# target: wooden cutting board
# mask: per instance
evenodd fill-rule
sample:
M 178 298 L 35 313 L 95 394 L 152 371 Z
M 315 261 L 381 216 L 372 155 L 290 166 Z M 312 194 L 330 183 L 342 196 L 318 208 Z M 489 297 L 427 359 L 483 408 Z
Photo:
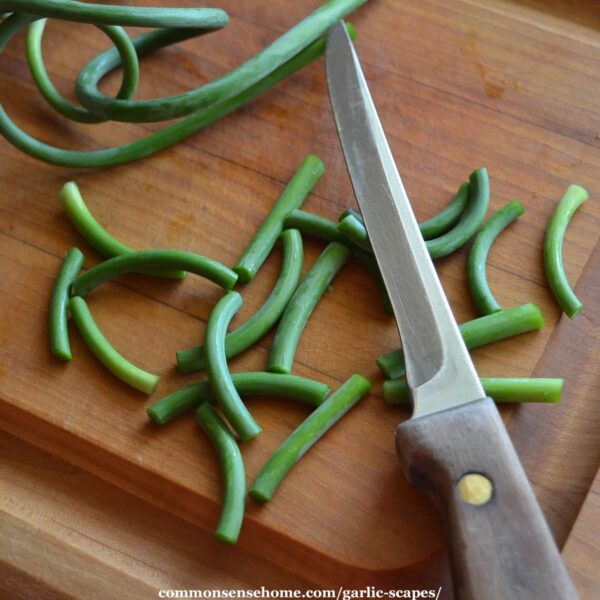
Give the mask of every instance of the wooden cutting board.
M 46 320 L 49 293 L 62 256 L 74 244 L 83 249 L 88 267 L 100 259 L 75 233 L 59 207 L 56 194 L 65 181 L 75 178 L 96 217 L 118 238 L 134 247 L 182 247 L 233 264 L 306 153 L 316 153 L 328 168 L 304 208 L 333 219 L 354 202 L 327 100 L 322 61 L 268 92 L 252 104 L 174 148 L 139 163 L 103 171 L 70 171 L 35 162 L 2 142 L 0 220 L 0 426 L 203 528 L 214 528 L 219 510 L 220 478 L 213 452 L 188 416 L 162 430 L 149 424 L 144 409 L 164 394 L 196 379 L 174 373 L 174 351 L 201 342 L 207 316 L 221 291 L 195 276 L 180 284 L 130 277 L 108 284 L 90 295 L 90 306 L 105 335 L 133 362 L 162 376 L 156 394 L 149 400 L 112 378 L 94 361 L 73 330 L 74 362 L 68 366 L 56 363 L 48 352 Z M 518 197 L 527 213 L 495 245 L 489 260 L 489 280 L 502 306 L 532 301 L 541 306 L 546 329 L 475 351 L 476 365 L 483 376 L 565 376 L 564 404 L 504 410 L 512 434 L 558 539 L 564 540 L 598 466 L 597 343 L 586 311 L 574 323 L 562 318 L 545 285 L 541 261 L 542 233 L 554 206 L 571 181 L 588 187 L 591 198 L 574 218 L 565 244 L 566 272 L 588 306 L 597 298 L 598 261 L 591 256 L 598 238 L 600 177 L 600 108 L 593 93 L 600 68 L 600 33 L 583 25 L 588 9 L 574 5 L 571 21 L 549 4 L 548 14 L 513 2 L 374 1 L 351 17 L 359 30 L 358 51 L 411 199 L 420 219 L 436 213 L 473 169 L 485 164 L 491 176 L 493 210 Z M 310 572 L 313 580 L 438 582 L 443 564 L 441 526 L 434 508 L 403 479 L 393 450 L 393 428 L 409 412 L 384 406 L 374 357 L 399 343 L 393 320 L 381 314 L 377 290 L 359 266 L 349 264 L 312 316 L 298 351 L 295 372 L 338 385 L 356 371 L 372 378 L 375 391 L 309 453 L 266 507 L 250 505 L 239 545 L 289 568 Z M 319 3 L 222 1 L 232 20 L 225 31 L 166 50 L 143 62 L 140 97 L 173 94 L 214 78 L 264 46 Z M 31 85 L 20 37 L 0 56 L 0 94 L 7 111 L 33 133 L 58 146 L 95 148 L 125 142 L 159 126 L 118 124 L 79 127 L 56 118 Z M 48 71 L 66 94 L 85 60 L 107 46 L 105 40 L 90 27 L 51 23 L 45 41 Z M 306 415 L 305 408 L 275 399 L 253 399 L 249 404 L 265 433 L 242 449 L 251 480 L 280 442 Z M 439 272 L 459 322 L 476 316 L 465 287 L 465 250 L 438 262 Z M 279 270 L 279 254 L 275 252 L 253 283 L 243 289 L 245 305 L 233 326 L 252 314 L 268 294 Z M 270 337 L 231 364 L 233 371 L 265 368 Z M 307 238 L 305 268 L 316 258 L 323 245 Z M 111 77 L 107 90 L 119 84 Z
M 563 552 L 564 559 L 570 567 L 574 582 L 582 600 L 596 598 L 600 585 L 597 568 L 600 558 L 600 470 L 594 480 L 587 497 L 583 505 L 565 546 Z

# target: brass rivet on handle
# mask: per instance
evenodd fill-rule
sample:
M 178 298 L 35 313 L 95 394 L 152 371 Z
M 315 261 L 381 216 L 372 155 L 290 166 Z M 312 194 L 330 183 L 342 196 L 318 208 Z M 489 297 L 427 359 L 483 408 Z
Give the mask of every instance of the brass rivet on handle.
M 463 476 L 458 483 L 458 491 L 463 501 L 472 505 L 484 505 L 491 499 L 493 491 L 493 485 L 490 479 L 483 475 L 478 473 L 470 473 Z

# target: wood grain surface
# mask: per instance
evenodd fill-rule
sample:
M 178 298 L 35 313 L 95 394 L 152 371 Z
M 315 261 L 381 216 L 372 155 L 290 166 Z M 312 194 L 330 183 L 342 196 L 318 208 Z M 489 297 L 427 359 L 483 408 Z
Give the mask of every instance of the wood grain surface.
M 596 476 L 564 548 L 563 555 L 564 559 L 571 568 L 571 572 L 579 593 L 581 600 L 592 600 L 597 597 L 600 587 L 599 583 L 598 568 L 600 560 L 600 471 Z
M 305 579 L 286 572 L 238 547 L 225 546 L 214 540 L 209 533 L 152 506 L 43 451 L 1 431 L 0 436 L 0 471 L 3 483 L 0 496 L 0 596 L 4 598 L 26 599 L 83 598 L 110 600 L 155 598 L 159 589 L 227 589 L 255 589 L 266 582 L 273 588 L 305 589 L 313 585 Z
M 160 431 L 148 424 L 144 408 L 165 393 L 195 379 L 174 373 L 174 351 L 201 341 L 207 317 L 220 292 L 215 286 L 192 276 L 181 285 L 128 276 L 91 293 L 90 307 L 107 337 L 133 362 L 162 375 L 156 394 L 149 400 L 112 378 L 94 360 L 73 331 L 74 362 L 66 367 L 52 360 L 47 345 L 47 308 L 50 289 L 62 256 L 71 245 L 82 247 L 89 267 L 100 258 L 83 243 L 60 210 L 56 194 L 65 181 L 75 178 L 96 217 L 118 238 L 135 247 L 174 247 L 199 252 L 232 265 L 306 153 L 317 153 L 328 169 L 304 207 L 332 219 L 354 202 L 327 100 L 322 61 L 279 85 L 248 106 L 175 147 L 140 163 L 103 171 L 70 171 L 38 163 L 2 142 L 0 212 L 0 426 L 207 530 L 215 527 L 220 497 L 219 470 L 208 444 L 188 417 Z M 574 18 L 511 1 L 373 1 L 351 17 L 359 32 L 357 48 L 408 191 L 420 219 L 437 212 L 472 169 L 485 164 L 491 176 L 493 210 L 518 197 L 527 213 L 499 239 L 490 256 L 488 275 L 500 303 L 507 306 L 533 301 L 543 309 L 546 329 L 475 351 L 475 362 L 482 376 L 565 375 L 566 389 L 562 406 L 519 407 L 517 421 L 505 410 L 511 433 L 556 534 L 564 541 L 598 466 L 597 373 L 598 343 L 584 334 L 598 322 L 590 317 L 597 274 L 590 257 L 598 239 L 600 176 L 600 106 L 594 93 L 600 71 L 600 33 L 590 25 L 582 25 L 577 3 L 572 8 Z M 409 413 L 382 405 L 381 385 L 373 357 L 399 343 L 394 322 L 380 313 L 376 288 L 357 265 L 348 265 L 313 315 L 299 347 L 294 371 L 337 385 L 355 371 L 373 378 L 375 391 L 309 453 L 266 508 L 250 506 L 239 546 L 320 581 L 362 581 L 374 577 L 427 584 L 443 580 L 440 521 L 433 507 L 402 478 L 394 451 L 393 429 Z M 172 94 L 212 79 L 264 46 L 308 12 L 317 2 L 220 1 L 232 19 L 225 31 L 171 48 L 143 61 L 140 97 Z M 96 148 L 136 138 L 159 125 L 107 124 L 85 128 L 59 120 L 37 95 L 27 69 L 21 36 L 0 56 L 0 95 L 7 111 L 29 131 L 58 146 Z M 544 227 L 557 200 L 572 181 L 588 187 L 591 197 L 574 218 L 565 243 L 566 270 L 588 306 L 574 324 L 562 318 L 544 283 L 541 254 Z M 51 22 L 45 42 L 48 69 L 59 88 L 69 94 L 81 64 L 108 44 L 94 28 Z M 254 477 L 272 451 L 306 414 L 306 409 L 278 400 L 256 399 L 249 404 L 265 433 L 243 449 L 249 477 Z M 465 287 L 465 250 L 438 263 L 440 275 L 459 322 L 476 316 Z M 267 296 L 278 272 L 279 256 L 275 252 L 253 283 L 243 289 L 246 303 L 233 325 L 248 317 Z M 265 368 L 269 338 L 231 364 L 233 370 Z M 323 246 L 307 239 L 306 269 Z M 119 82 L 113 76 L 105 88 L 113 91 Z M 571 453 L 585 442 L 587 453 Z

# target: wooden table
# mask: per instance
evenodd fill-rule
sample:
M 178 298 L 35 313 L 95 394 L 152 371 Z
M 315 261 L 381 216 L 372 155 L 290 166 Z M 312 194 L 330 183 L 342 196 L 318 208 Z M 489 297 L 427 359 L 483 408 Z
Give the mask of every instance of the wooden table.
M 428 502 L 408 486 L 399 473 L 393 448 L 392 427 L 409 413 L 381 405 L 381 380 L 371 358 L 398 343 L 394 323 L 379 312 L 373 284 L 357 265 L 347 265 L 311 319 L 298 352 L 295 371 L 337 385 L 356 370 L 375 380 L 374 393 L 302 460 L 268 508 L 250 507 L 238 548 L 220 547 L 208 534 L 218 516 L 219 474 L 205 441 L 185 418 L 161 432 L 147 425 L 143 408 L 158 397 L 190 380 L 173 374 L 173 350 L 199 342 L 218 289 L 192 277 L 181 286 L 130 277 L 96 291 L 89 304 L 107 337 L 132 361 L 161 375 L 158 395 L 147 401 L 105 373 L 73 334 L 74 362 L 67 367 L 54 363 L 47 350 L 46 307 L 52 282 L 65 250 L 76 243 L 85 251 L 88 267 L 100 258 L 79 239 L 58 207 L 57 192 L 65 181 L 76 178 L 96 217 L 118 238 L 136 247 L 176 247 L 198 251 L 231 265 L 305 155 L 316 152 L 328 168 L 305 207 L 332 219 L 354 202 L 333 125 L 319 61 L 238 112 L 175 147 L 143 162 L 104 171 L 68 171 L 36 162 L 3 143 L 0 167 L 1 198 L 0 415 L 3 480 L 10 482 L 1 494 L 3 586 L 7 592 L 52 597 L 150 597 L 161 587 L 284 587 L 377 585 L 383 587 L 444 585 L 450 598 L 438 516 Z M 595 84 L 600 65 L 600 22 L 586 2 L 430 1 L 373 1 L 351 17 L 359 32 L 357 48 L 415 210 L 421 219 L 439 210 L 472 169 L 485 163 L 491 175 L 493 210 L 517 196 L 527 212 L 493 247 L 488 277 L 503 306 L 533 301 L 541 307 L 547 326 L 542 331 L 476 351 L 473 356 L 482 375 L 566 377 L 565 395 L 560 406 L 525 406 L 502 413 L 554 533 L 576 573 L 583 572 L 582 595 L 597 588 L 589 553 L 573 550 L 588 528 L 573 526 L 596 473 L 600 459 L 598 397 L 598 222 L 600 119 Z M 318 3 L 228 1 L 220 4 L 231 14 L 230 28 L 203 40 L 190 41 L 143 61 L 141 97 L 172 94 L 214 78 L 275 38 Z M 60 121 L 34 92 L 19 37 L 0 58 L 0 96 L 8 112 L 33 133 L 56 145 L 92 148 L 125 142 L 159 126 L 118 124 L 80 127 Z M 575 216 L 565 244 L 566 269 L 587 308 L 573 323 L 561 317 L 544 283 L 540 254 L 545 223 L 568 183 L 586 185 L 592 198 Z M 52 23 L 45 41 L 49 72 L 61 90 L 69 91 L 82 63 L 107 44 L 92 28 Z M 302 408 L 264 399 L 251 406 L 265 430 L 258 443 L 243 448 L 250 478 L 305 413 Z M 465 250 L 437 264 L 459 322 L 476 316 L 464 287 Z M 275 254 L 244 293 L 246 303 L 239 322 L 259 306 L 276 278 L 279 258 Z M 232 364 L 235 370 L 263 368 L 271 337 Z M 323 249 L 317 241 L 306 240 L 306 265 Z M 586 501 L 584 515 L 593 522 L 597 503 Z M 114 90 L 118 80 L 110 76 L 106 89 Z

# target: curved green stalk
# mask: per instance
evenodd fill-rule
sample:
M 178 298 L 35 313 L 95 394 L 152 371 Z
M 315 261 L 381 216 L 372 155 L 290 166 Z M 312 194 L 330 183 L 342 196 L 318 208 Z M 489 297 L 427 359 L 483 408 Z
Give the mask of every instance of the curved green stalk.
M 434 239 L 449 231 L 458 223 L 468 204 L 470 192 L 470 184 L 464 181 L 460 186 L 456 194 L 449 204 L 441 211 L 429 219 L 419 223 L 419 228 L 425 240 Z
M 68 0 L 0 0 L 0 11 L 13 11 L 17 13 L 23 13 L 39 17 L 45 17 L 82 23 L 112 25 L 144 27 L 160 27 L 209 30 L 215 30 L 223 28 L 228 22 L 228 16 L 226 12 L 220 9 L 204 8 L 174 8 L 127 6 L 85 3 Z
M 69 341 L 68 326 L 68 309 L 69 291 L 74 280 L 77 276 L 84 262 L 84 256 L 78 248 L 71 248 L 67 253 L 59 272 L 53 288 L 50 304 L 49 317 L 50 349 L 53 355 L 61 361 L 72 361 L 72 355 Z
M 247 283 L 251 281 L 268 256 L 282 232 L 284 227 L 284 219 L 289 212 L 299 207 L 304 201 L 326 168 L 322 162 L 317 156 L 309 155 L 305 159 L 263 222 L 246 250 L 236 264 L 233 269 L 238 274 L 240 283 Z
M 72 181 L 65 184 L 59 194 L 62 207 L 73 225 L 86 241 L 104 257 L 109 258 L 134 252 L 134 249 L 122 243 L 108 233 L 98 222 L 89 210 L 76 183 Z M 150 270 L 143 273 L 147 275 L 178 279 L 183 279 L 187 276 L 185 271 L 170 271 Z
M 367 232 L 366 228 L 362 220 L 353 214 L 349 214 L 341 219 L 338 224 L 338 231 L 350 242 L 359 248 L 366 251 L 371 252 L 373 251 Z
M 92 124 L 101 123 L 104 119 L 95 115 L 83 107 L 75 105 L 61 95 L 51 81 L 44 65 L 42 50 L 42 39 L 47 19 L 41 19 L 29 25 L 26 41 L 26 49 L 28 64 L 33 78 L 40 92 L 47 102 L 61 115 L 76 122 Z M 134 96 L 137 90 L 139 79 L 139 65 L 136 51 L 129 37 L 123 28 L 119 26 L 98 24 L 97 27 L 109 37 L 118 51 L 123 68 L 123 80 L 117 98 L 128 99 Z
M 477 235 L 469 253 L 467 265 L 467 280 L 470 292 L 478 312 L 484 315 L 500 311 L 501 307 L 496 300 L 489 287 L 486 275 L 486 264 L 489 251 L 496 238 L 507 226 L 523 214 L 524 208 L 520 202 L 514 200 L 500 209 L 490 218 Z
M 28 155 L 51 164 L 72 168 L 103 168 L 129 163 L 150 156 L 171 146 L 224 117 L 289 76 L 322 56 L 325 48 L 325 39 L 320 39 L 296 57 L 255 85 L 239 93 L 230 99 L 184 119 L 133 142 L 117 147 L 98 150 L 68 150 L 50 145 L 34 138 L 18 127 L 9 117 L 0 103 L 0 133 L 13 145 Z M 143 35 L 133 40 L 139 56 L 150 51 L 144 49 L 153 47 L 154 38 L 148 37 L 161 31 Z M 2 27 L 9 19 L 0 25 L 0 47 L 2 43 Z
M 564 379 L 536 378 L 481 378 L 482 385 L 487 396 L 492 398 L 499 403 L 556 403 L 560 402 Z M 405 379 L 396 379 L 383 382 L 383 393 L 384 401 L 388 404 L 410 404 L 410 397 L 408 385 Z
M 428 240 L 426 243 L 430 256 L 435 259 L 449 255 L 463 246 L 471 239 L 483 222 L 489 206 L 489 178 L 486 168 L 479 168 L 471 174 L 469 180 L 469 200 L 456 225 L 446 233 L 434 239 Z
M 237 281 L 237 275 L 231 270 L 218 262 L 195 253 L 176 250 L 145 250 L 131 252 L 111 258 L 90 269 L 73 282 L 73 292 L 80 296 L 84 296 L 96 287 L 109 280 L 121 275 L 132 273 L 144 273 L 149 270 L 164 269 L 172 269 L 183 270 L 200 275 L 216 283 L 227 290 L 231 289 Z
M 393 314 L 390 301 L 378 267 L 373 255 L 350 243 L 348 239 L 338 230 L 338 225 L 329 219 L 297 209 L 288 214 L 284 222 L 284 227 L 295 227 L 303 234 L 312 236 L 327 242 L 339 242 L 349 246 L 353 257 L 374 278 L 382 297 L 384 311 L 388 314 Z M 347 209 L 342 215 L 341 219 L 349 214 L 358 214 L 351 209 Z
M 438 213 L 429 219 L 419 223 L 419 228 L 425 240 L 429 240 L 440 236 L 445 233 L 457 224 L 467 205 L 469 200 L 469 182 L 463 182 L 454 197 L 448 205 Z M 358 212 L 350 207 L 343 212 L 339 218 L 339 222 L 350 216 L 355 217 L 360 223 L 364 224 L 362 217 Z
M 361 399 L 371 390 L 371 383 L 361 375 L 356 374 L 351 377 L 326 399 L 324 403 L 312 412 L 300 425 L 283 443 L 272 456 L 254 481 L 249 491 L 250 497 L 261 502 L 269 501 L 284 478 L 308 450 Z
M 376 262 L 372 254 L 351 243 L 338 228 L 337 223 L 323 217 L 301 210 L 294 210 L 285 217 L 284 227 L 296 227 L 301 233 L 315 237 L 326 242 L 337 242 L 348 245 L 353 258 L 374 278 L 381 295 L 383 303 L 383 311 L 389 315 L 393 314 L 392 306 Z M 359 215 L 349 207 L 342 213 L 341 220 L 350 214 Z
M 286 215 L 284 222 L 285 229 L 292 228 L 298 229 L 302 234 L 312 236 L 327 242 L 335 242 L 346 243 L 346 239 L 339 231 L 336 223 L 326 218 L 299 209 L 295 209 Z
M 119 147 L 90 151 L 73 151 L 51 146 L 32 137 L 19 128 L 8 116 L 0 104 L 0 132 L 13 145 L 29 155 L 52 164 L 75 168 L 97 168 L 119 165 L 149 156 L 172 145 L 225 116 L 324 54 L 325 38 L 320 38 L 312 43 L 306 42 L 304 49 L 278 67 L 266 73 L 253 84 L 247 87 L 236 89 L 221 101 L 196 112 L 190 116 L 142 139 Z M 201 28 L 194 29 L 185 28 L 181 29 L 160 29 L 143 34 L 132 40 L 138 57 L 208 31 Z M 41 10 L 33 14 L 14 14 L 0 23 L 0 52 L 17 32 L 39 18 L 50 15 Z M 104 67 L 106 72 L 120 66 L 119 52 L 113 48 L 96 57 L 93 62 Z M 351 4 L 334 2 L 341 16 L 362 4 L 366 0 L 356 0 Z M 183 14 L 182 19 L 190 25 L 190 21 Z M 353 28 L 348 26 L 351 36 L 355 35 Z M 137 6 L 134 11 L 141 11 Z
M 451 230 L 436 238 L 426 240 L 426 246 L 432 259 L 437 259 L 451 254 L 466 244 L 476 232 L 483 221 L 489 205 L 489 181 L 487 171 L 484 167 L 473 172 L 470 177 L 469 192 L 469 200 L 457 223 Z M 362 221 L 353 214 L 348 214 L 338 223 L 338 229 L 353 243 L 362 249 L 372 252 L 372 248 L 368 236 L 367 231 Z
M 267 75 L 290 60 L 329 29 L 336 22 L 365 2 L 367 0 L 333 0 L 322 5 L 260 52 L 223 76 L 196 89 L 187 91 L 174 96 L 147 100 L 119 100 L 104 95 L 98 89 L 98 85 L 101 80 L 112 67 L 111 63 L 99 56 L 86 65 L 82 70 L 77 81 L 77 94 L 81 103 L 94 113 L 114 120 L 130 122 L 153 122 L 184 117 L 227 100 L 240 91 L 248 88 L 257 83 Z
M 290 373 L 294 357 L 300 338 L 308 319 L 325 291 L 335 276 L 350 256 L 350 250 L 343 244 L 334 242 L 329 244 L 315 262 L 300 284 L 286 307 L 276 332 L 272 348 L 269 356 L 268 371 L 282 373 Z
M 540 329 L 544 326 L 543 318 L 539 309 L 535 304 L 530 303 L 499 311 L 461 324 L 459 328 L 468 349 L 472 349 L 520 334 Z M 404 353 L 401 348 L 380 356 L 375 360 L 387 379 L 396 379 L 405 375 Z
M 221 467 L 223 482 L 223 500 L 220 520 L 214 537 L 223 542 L 232 544 L 237 542 L 243 519 L 245 504 L 246 481 L 243 461 L 239 447 L 226 425 L 209 403 L 203 403 L 196 412 L 196 421 L 208 436 L 217 453 Z
M 232 382 L 240 396 L 269 396 L 295 400 L 316 408 L 323 403 L 330 391 L 330 387 L 323 383 L 303 377 L 263 372 L 231 373 Z M 214 396 L 208 379 L 184 387 L 166 396 L 146 410 L 152 421 L 160 425 L 164 425 L 183 413 L 195 408 L 205 401 L 214 401 Z
M 353 216 L 359 221 L 364 224 L 364 222 L 360 213 L 354 209 L 349 207 L 348 207 L 341 213 L 338 219 L 338 223 L 348 216 Z
M 294 229 L 289 229 L 282 232 L 281 236 L 283 252 L 283 257 L 280 275 L 271 293 L 260 309 L 249 319 L 232 332 L 228 334 L 225 340 L 225 351 L 227 359 L 236 356 L 253 345 L 267 333 L 280 317 L 297 286 L 301 275 L 303 259 L 303 245 L 300 233 Z M 185 349 L 176 353 L 178 367 L 181 372 L 188 373 L 204 370 L 206 366 L 206 359 L 203 345 L 195 348 Z
M 134 388 L 147 394 L 151 394 L 160 378 L 135 366 L 120 355 L 104 336 L 93 319 L 86 302 L 81 297 L 75 296 L 69 300 L 69 310 L 78 329 L 85 343 L 100 362 L 117 377 Z
M 573 319 L 582 309 L 582 304 L 575 294 L 568 281 L 564 268 L 562 254 L 563 242 L 567 227 L 573 215 L 579 206 L 588 199 L 589 195 L 586 189 L 577 185 L 570 185 L 565 194 L 557 206 L 552 216 L 545 234 L 543 255 L 546 275 L 549 286 L 557 302 L 569 318 Z
M 209 381 L 217 402 L 227 419 L 242 441 L 247 441 L 254 438 L 260 433 L 261 429 L 244 405 L 236 389 L 228 368 L 225 351 L 225 338 L 228 326 L 233 317 L 242 305 L 243 301 L 239 293 L 232 291 L 222 298 L 214 308 L 208 320 L 205 337 L 205 351 Z
M 315 237 L 326 242 L 337 242 L 349 246 L 352 256 L 374 279 L 380 292 L 383 303 L 383 311 L 389 315 L 393 314 L 392 306 L 376 262 L 372 254 L 351 243 L 345 235 L 338 229 L 338 225 L 329 219 L 301 210 L 294 210 L 285 217 L 284 227 L 296 227 L 301 233 Z M 340 221 L 349 215 L 355 215 L 362 222 L 360 215 L 349 207 L 342 214 Z

